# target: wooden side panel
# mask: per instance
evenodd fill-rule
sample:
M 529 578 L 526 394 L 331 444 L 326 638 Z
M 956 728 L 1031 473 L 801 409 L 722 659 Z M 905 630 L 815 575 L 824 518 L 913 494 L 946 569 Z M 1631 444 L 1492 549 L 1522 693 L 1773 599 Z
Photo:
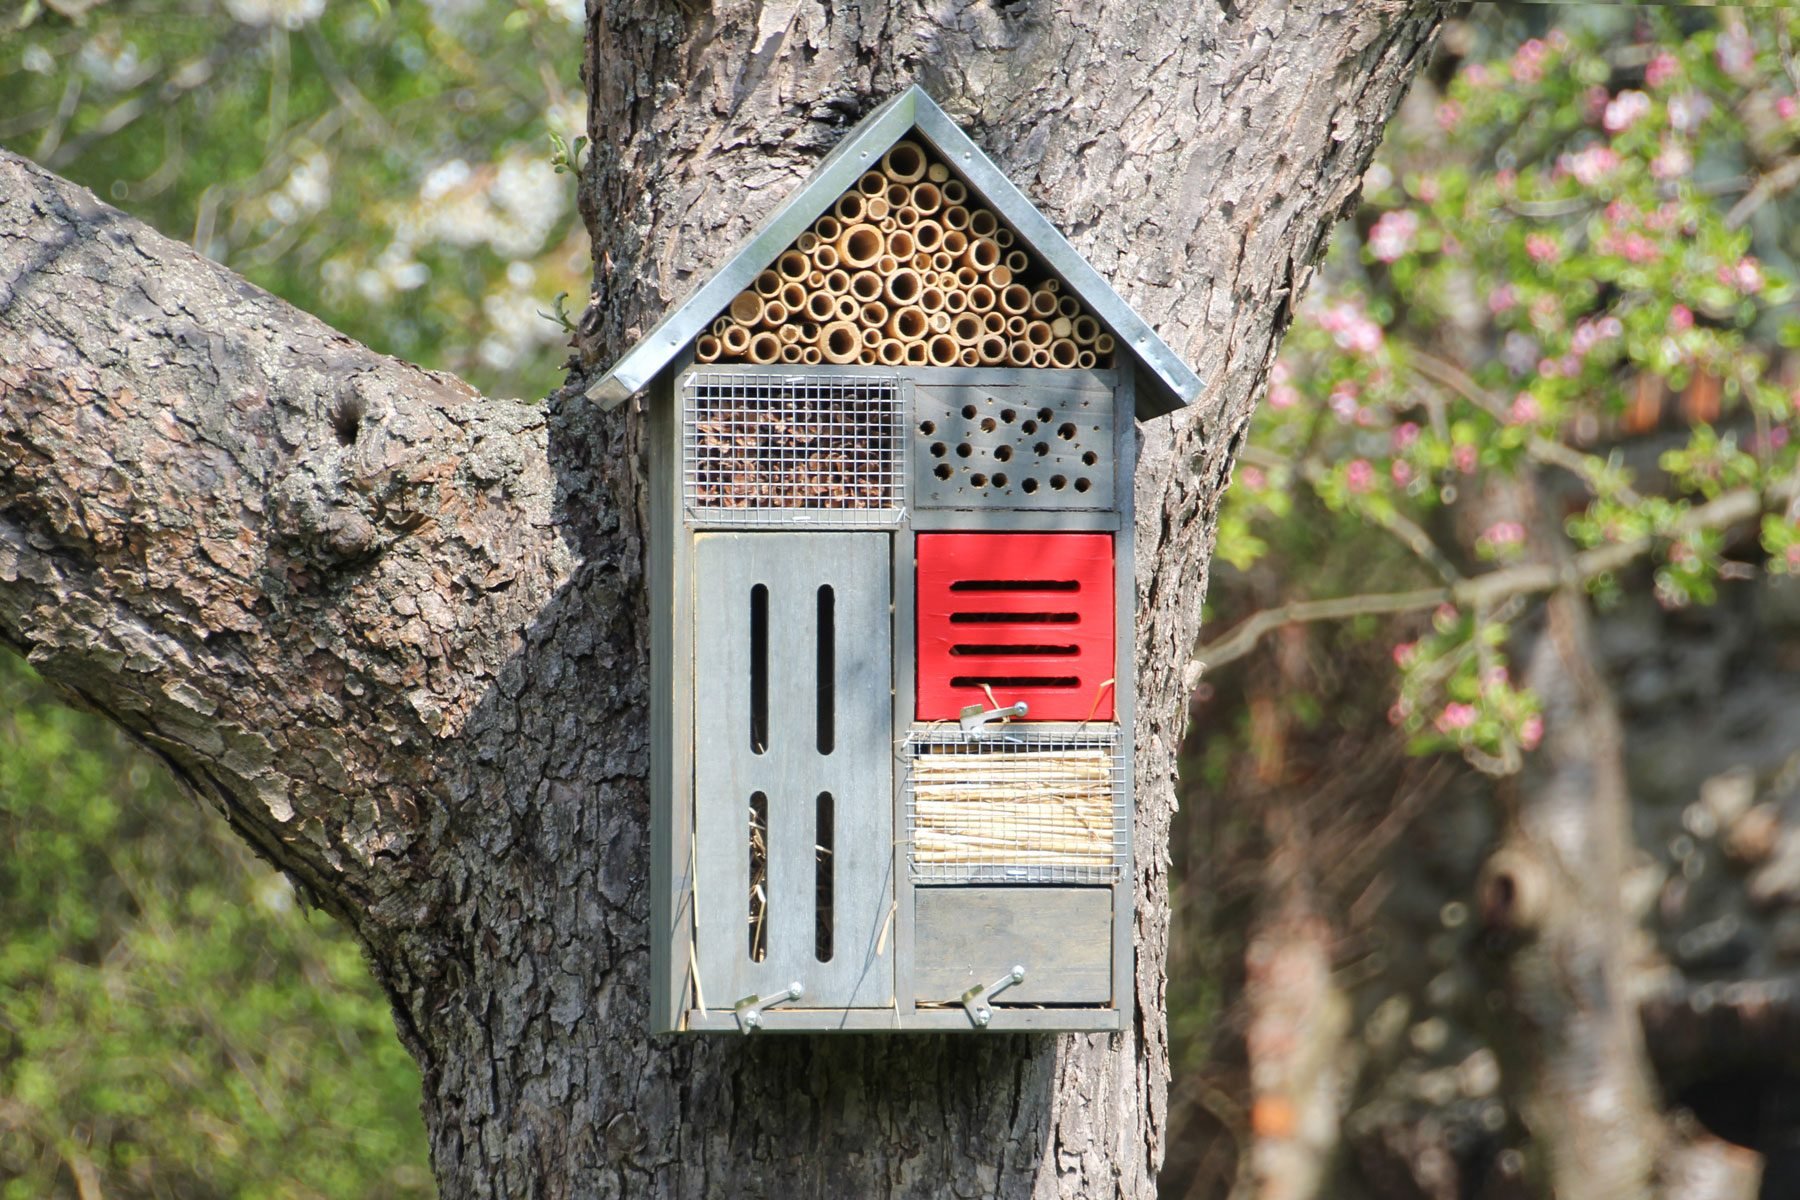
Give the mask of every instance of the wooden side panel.
M 916 1000 L 922 1003 L 954 1001 L 971 987 L 995 982 L 1015 965 L 1025 966 L 1025 981 L 997 996 L 996 1004 L 1110 1004 L 1112 997 L 1112 889 L 1103 887 L 1063 888 L 1034 887 L 915 887 L 914 974 Z
M 805 1007 L 886 1006 L 892 1001 L 892 938 L 876 953 L 893 894 L 893 804 L 890 733 L 892 721 L 891 538 L 887 533 L 702 533 L 695 538 L 694 749 L 699 963 L 705 1000 L 715 1010 L 801 982 Z M 750 809 L 759 792 L 767 809 L 766 948 L 763 959 L 752 958 L 750 933 Z M 829 953 L 819 957 L 821 795 L 829 795 Z M 821 588 L 831 588 L 829 653 L 822 655 Z M 762 588 L 766 635 L 752 638 L 752 595 Z M 830 742 L 821 740 L 821 709 L 829 706 Z

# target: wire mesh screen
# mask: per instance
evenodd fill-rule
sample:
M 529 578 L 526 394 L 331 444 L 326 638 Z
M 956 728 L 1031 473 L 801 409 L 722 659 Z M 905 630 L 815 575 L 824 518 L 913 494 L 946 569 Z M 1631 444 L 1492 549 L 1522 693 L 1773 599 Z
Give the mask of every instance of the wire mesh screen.
M 904 406 L 897 379 L 889 377 L 696 372 L 684 378 L 684 505 L 692 516 L 712 523 L 756 525 L 812 524 L 839 527 L 889 526 L 898 523 L 904 511 L 907 443 Z
M 1127 812 L 1124 802 L 1124 762 L 1117 733 L 992 732 L 979 735 L 949 729 L 915 732 L 907 742 L 907 817 L 912 879 L 922 882 L 1112 883 L 1123 872 L 1128 845 Z

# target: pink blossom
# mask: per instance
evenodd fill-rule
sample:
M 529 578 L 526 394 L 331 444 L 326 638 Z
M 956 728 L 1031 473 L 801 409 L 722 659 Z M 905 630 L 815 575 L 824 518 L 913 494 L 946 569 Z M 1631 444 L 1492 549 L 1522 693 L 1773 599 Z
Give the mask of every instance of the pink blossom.
M 1668 327 L 1671 332 L 1683 332 L 1694 327 L 1694 317 L 1692 312 L 1687 306 L 1677 303 L 1671 309 L 1668 321 Z
M 1318 319 L 1322 329 L 1333 335 L 1334 342 L 1341 348 L 1359 354 L 1372 354 L 1381 349 L 1385 341 L 1385 335 L 1380 325 L 1369 318 L 1353 304 L 1346 303 L 1327 308 Z
M 1410 484 L 1414 477 L 1413 467 L 1403 459 L 1394 459 L 1390 467 L 1390 475 L 1394 483 L 1398 487 L 1404 488 Z
M 1453 102 L 1446 102 L 1439 105 L 1436 111 L 1437 122 L 1441 129 L 1447 132 L 1453 130 L 1461 119 L 1461 106 Z
M 1744 256 L 1730 271 L 1730 281 L 1742 292 L 1747 295 L 1760 292 L 1764 286 L 1765 280 L 1757 259 L 1751 256 Z
M 1676 77 L 1680 71 L 1680 61 L 1668 50 L 1659 50 L 1646 67 L 1646 85 L 1654 89 L 1662 87 Z
M 1604 86 L 1591 85 L 1584 92 L 1584 101 L 1585 119 L 1590 122 L 1600 121 L 1611 96 Z
M 1683 144 L 1672 139 L 1664 139 L 1660 152 L 1650 163 L 1650 172 L 1655 179 L 1665 182 L 1683 177 L 1692 169 L 1693 163 L 1691 155 Z
M 1441 632 L 1447 632 L 1457 624 L 1459 617 L 1457 610 L 1454 606 L 1446 603 L 1439 606 L 1434 610 L 1432 619 L 1434 627 Z
M 1800 572 L 1800 543 L 1787 547 L 1785 555 L 1786 564 L 1789 570 L 1795 572 Z
M 1496 665 L 1482 672 L 1480 679 L 1484 693 L 1507 685 L 1510 680 L 1508 668 L 1503 665 Z
M 1643 264 L 1655 261 L 1661 257 L 1663 251 L 1656 241 L 1637 231 L 1623 233 L 1608 232 L 1596 240 L 1595 247 L 1600 253 L 1615 255 L 1635 264 Z
M 1454 447 L 1452 454 L 1452 461 L 1455 467 L 1463 474 L 1473 474 L 1477 465 L 1477 452 L 1474 446 L 1466 444 L 1461 444 Z
M 1712 103 L 1709 97 L 1697 92 L 1691 91 L 1671 98 L 1668 102 L 1669 121 L 1671 128 L 1678 132 L 1689 132 L 1699 127 L 1712 112 Z
M 1488 86 L 1493 82 L 1493 76 L 1485 64 L 1475 63 L 1466 67 L 1462 73 L 1464 79 L 1470 88 L 1479 89 Z
M 1605 105 L 1602 123 L 1607 132 L 1616 134 L 1625 131 L 1651 111 L 1651 101 L 1645 93 L 1632 89 L 1622 91 Z
M 1563 168 L 1584 187 L 1594 187 L 1619 167 L 1622 160 L 1616 151 L 1605 145 L 1595 144 L 1573 153 L 1560 156 L 1557 165 Z
M 1292 407 L 1300 401 L 1300 394 L 1297 389 L 1288 385 L 1282 384 L 1271 387 L 1268 399 L 1269 407 L 1277 410 L 1286 409 Z
M 1407 252 L 1418 232 L 1420 223 L 1417 215 L 1409 210 L 1384 212 L 1371 229 L 1368 242 L 1371 254 L 1379 261 L 1386 263 L 1394 262 Z
M 1420 434 L 1420 428 L 1416 423 L 1408 421 L 1396 426 L 1392 432 L 1392 444 L 1395 453 L 1403 453 L 1418 441 Z
M 1499 315 L 1513 308 L 1517 303 L 1516 293 L 1510 284 L 1502 284 L 1489 294 L 1488 305 L 1491 315 Z
M 1728 75 L 1741 80 L 1749 78 L 1755 68 L 1755 45 L 1747 30 L 1741 27 L 1729 29 L 1720 35 L 1716 43 L 1715 56 L 1720 69 Z
M 1510 193 L 1515 187 L 1517 180 L 1517 171 L 1510 168 L 1504 168 L 1494 173 L 1495 186 L 1503 193 Z
M 1395 702 L 1388 711 L 1388 718 L 1391 724 L 1398 725 L 1402 724 L 1410 714 L 1410 706 L 1402 699 Z
M 1512 548 L 1522 544 L 1525 537 L 1525 531 L 1521 523 L 1511 521 L 1499 521 L 1491 525 L 1480 536 L 1478 540 L 1496 550 Z
M 1358 387 L 1353 381 L 1343 380 L 1334 386 L 1328 398 L 1328 407 L 1341 421 L 1350 422 L 1356 415 L 1359 409 L 1358 398 Z
M 1793 121 L 1800 112 L 1800 104 L 1794 96 L 1785 95 L 1778 98 L 1775 102 L 1775 110 L 1778 117 L 1786 121 Z
M 1474 724 L 1478 711 L 1471 705 L 1458 702 L 1452 702 L 1446 705 L 1434 723 L 1439 731 L 1446 734 L 1469 728 Z
M 1525 248 L 1528 256 L 1535 262 L 1541 264 L 1554 263 L 1560 259 L 1562 250 L 1559 239 L 1554 234 L 1542 233 L 1527 234 L 1525 241 Z
M 1239 479 L 1242 486 L 1253 491 L 1262 489 L 1266 482 L 1266 478 L 1263 471 L 1253 466 L 1246 466 L 1240 469 Z
M 1516 81 L 1528 84 L 1538 82 L 1543 76 L 1543 63 L 1547 53 L 1545 43 L 1539 39 L 1534 38 L 1527 41 L 1515 52 L 1510 68 L 1512 76 Z
M 1392 650 L 1393 659 L 1396 665 L 1404 667 L 1411 661 L 1415 654 L 1417 646 L 1416 642 L 1403 642 L 1395 645 Z
M 1540 744 L 1544 730 L 1542 716 L 1533 713 L 1522 722 L 1519 734 L 1519 741 L 1522 748 L 1527 751 L 1533 750 Z
M 1416 187 L 1416 193 L 1419 199 L 1427 204 L 1435 203 L 1441 193 L 1439 182 L 1435 174 L 1428 173 L 1420 177 Z
M 1278 358 L 1271 369 L 1271 381 L 1277 384 L 1285 383 L 1291 378 L 1291 369 L 1286 358 Z
M 1367 460 L 1359 458 L 1351 462 L 1346 469 L 1346 484 L 1351 492 L 1359 494 L 1368 492 L 1373 486 L 1375 481 L 1375 473 L 1372 466 Z
M 1522 391 L 1517 394 L 1508 411 L 1508 423 L 1514 425 L 1526 425 L 1536 423 L 1542 416 L 1541 408 L 1535 396 L 1527 391 Z

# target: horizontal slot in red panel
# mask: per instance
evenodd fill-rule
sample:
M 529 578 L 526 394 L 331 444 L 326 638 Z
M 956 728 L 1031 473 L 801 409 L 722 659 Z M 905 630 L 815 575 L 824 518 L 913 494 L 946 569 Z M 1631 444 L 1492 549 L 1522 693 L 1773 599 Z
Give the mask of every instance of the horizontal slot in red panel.
M 1030 720 L 1112 720 L 1115 630 L 1112 534 L 1079 533 L 921 533 L 916 537 L 918 646 L 917 717 L 923 720 L 954 719 L 967 704 L 983 704 L 1027 702 Z

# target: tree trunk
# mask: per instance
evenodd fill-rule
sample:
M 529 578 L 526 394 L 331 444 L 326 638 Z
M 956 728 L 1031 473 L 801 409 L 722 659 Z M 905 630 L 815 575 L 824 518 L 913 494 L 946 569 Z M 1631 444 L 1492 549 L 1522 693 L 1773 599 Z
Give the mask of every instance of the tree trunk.
M 598 295 L 582 324 L 577 386 L 719 262 L 861 113 L 917 77 L 1198 371 L 1207 388 L 1192 412 L 1147 426 L 1140 474 L 1137 1027 L 1112 1037 L 647 1038 L 647 659 L 640 411 L 600 414 L 572 389 L 543 407 L 480 399 L 458 382 L 377 356 L 21 160 L 0 155 L 0 637 L 25 650 L 43 675 L 121 723 L 363 941 L 422 1071 L 434 1162 L 445 1197 L 1150 1196 L 1161 1157 L 1168 1063 L 1162 1002 L 1173 763 L 1220 494 L 1290 309 L 1442 17 L 1436 2 L 1341 5 L 1322 12 L 1272 2 L 1166 12 L 1111 2 L 1051 13 L 1021 4 L 832 9 L 796 2 L 759 7 L 612 6 L 592 16 L 585 64 L 595 149 L 579 187 L 595 250 Z

